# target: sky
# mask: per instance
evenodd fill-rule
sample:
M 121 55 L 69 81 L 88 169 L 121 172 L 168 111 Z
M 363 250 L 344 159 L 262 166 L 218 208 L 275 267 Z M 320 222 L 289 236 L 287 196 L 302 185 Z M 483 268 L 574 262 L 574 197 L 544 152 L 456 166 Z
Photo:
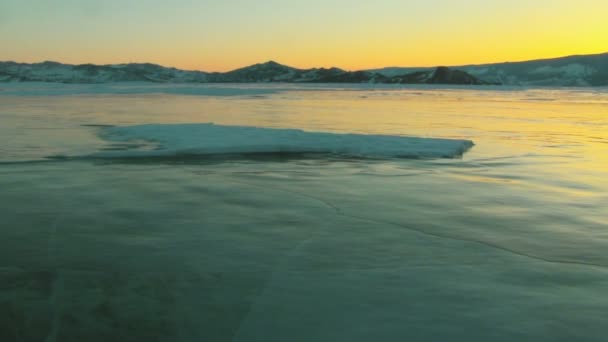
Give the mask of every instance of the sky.
M 0 60 L 35 62 L 50 60 L 74 64 L 87 63 L 104 64 L 138 62 L 147 62 L 187 69 L 223 71 L 270 60 L 301 68 L 335 66 L 350 70 L 395 66 L 426 66 L 471 64 L 525 60 L 569 55 L 608 52 L 608 0 L 275 0 L 0 0 Z

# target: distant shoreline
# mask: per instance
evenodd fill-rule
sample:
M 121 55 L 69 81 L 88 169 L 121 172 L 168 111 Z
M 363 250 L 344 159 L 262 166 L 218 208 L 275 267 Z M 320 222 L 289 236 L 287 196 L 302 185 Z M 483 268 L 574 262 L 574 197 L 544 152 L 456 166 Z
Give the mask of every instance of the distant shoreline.
M 52 62 L 32 63 L 0 62 L 0 82 L 45 82 L 79 84 L 93 84 L 123 82 L 188 83 L 321 83 L 356 84 L 361 83 L 384 84 L 431 84 L 476 85 L 546 86 L 573 87 L 608 86 L 608 53 L 591 55 L 581 55 L 528 61 L 454 67 L 425 67 L 421 68 L 409 67 L 393 67 L 369 70 L 349 71 L 337 68 L 322 68 L 300 69 L 269 61 L 226 72 L 189 71 L 147 63 L 139 63 L 104 65 L 85 64 L 75 65 Z

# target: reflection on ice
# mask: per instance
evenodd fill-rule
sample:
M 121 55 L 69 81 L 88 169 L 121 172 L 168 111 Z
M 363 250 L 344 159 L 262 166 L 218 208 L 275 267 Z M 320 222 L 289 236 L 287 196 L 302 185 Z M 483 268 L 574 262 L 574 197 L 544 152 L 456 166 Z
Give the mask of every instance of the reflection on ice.
M 413 172 L 430 166 L 435 161 L 421 160 L 328 163 L 324 160 L 295 160 L 278 163 L 247 161 L 212 164 L 99 163 L 87 161 L 68 161 L 46 164 L 45 169 L 29 164 L 4 165 L 4 172 L 12 171 L 11 177 L 0 177 L 2 239 L 0 248 L 0 340 L 175 341 L 349 341 L 390 340 L 549 341 L 561 338 L 599 342 L 605 337 L 603 314 L 608 306 L 607 287 L 605 224 L 588 224 L 579 212 L 558 203 L 541 209 L 534 199 L 524 200 L 492 183 L 452 180 L 443 173 L 462 172 L 463 166 L 443 167 L 442 172 Z M 587 229 L 585 236 L 564 227 L 554 230 L 558 221 Z M 500 200 L 520 209 L 515 215 Z M 561 321 L 562 325 L 549 331 L 545 327 Z M 589 200 L 587 204 L 599 208 L 603 205 Z
M 568 341 L 605 342 L 608 305 L 607 142 L 607 90 L 574 90 L 369 89 L 362 85 L 342 90 L 289 91 L 288 86 L 232 86 L 233 97 L 181 95 L 208 91 L 169 85 L 106 85 L 110 90 L 68 85 L 9 84 L 0 100 L 0 227 L 0 341 L 472 341 Z M 440 152 L 466 151 L 470 143 L 460 138 L 475 140 L 477 146 L 458 159 L 426 158 Z M 33 97 L 13 94 L 76 93 L 81 90 L 89 95 Z M 94 153 L 123 159 L 73 159 Z M 519 100 L 528 94 L 557 101 Z M 406 151 L 423 158 L 391 158 Z M 446 138 L 442 140 L 401 137 L 405 135 Z M 48 155 L 66 156 L 41 162 Z M 221 125 L 191 123 L 215 122 Z

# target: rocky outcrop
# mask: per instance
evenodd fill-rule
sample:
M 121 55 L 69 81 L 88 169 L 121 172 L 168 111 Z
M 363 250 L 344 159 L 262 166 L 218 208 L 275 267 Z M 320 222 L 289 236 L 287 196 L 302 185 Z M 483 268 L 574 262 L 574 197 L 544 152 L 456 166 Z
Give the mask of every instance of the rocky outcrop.
M 426 83 L 433 84 L 458 84 L 479 85 L 487 84 L 486 83 L 467 73 L 463 71 L 459 70 L 452 70 L 446 67 L 438 67 L 432 74 Z

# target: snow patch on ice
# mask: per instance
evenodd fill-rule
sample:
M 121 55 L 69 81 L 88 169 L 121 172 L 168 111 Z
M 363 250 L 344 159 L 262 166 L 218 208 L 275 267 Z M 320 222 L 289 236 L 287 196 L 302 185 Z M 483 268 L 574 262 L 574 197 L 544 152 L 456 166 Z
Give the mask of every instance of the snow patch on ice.
M 109 127 L 103 130 L 102 137 L 113 142 L 122 142 L 136 140 L 152 141 L 158 143 L 158 149 L 142 151 L 119 151 L 98 152 L 94 157 L 118 157 L 194 155 L 281 153 L 322 153 L 366 157 L 437 158 L 453 158 L 461 155 L 473 146 L 473 142 L 468 140 L 424 138 L 414 137 L 382 135 L 348 134 L 310 132 L 294 129 L 283 129 L 217 125 L 210 123 L 201 124 L 152 124 L 116 127 Z

